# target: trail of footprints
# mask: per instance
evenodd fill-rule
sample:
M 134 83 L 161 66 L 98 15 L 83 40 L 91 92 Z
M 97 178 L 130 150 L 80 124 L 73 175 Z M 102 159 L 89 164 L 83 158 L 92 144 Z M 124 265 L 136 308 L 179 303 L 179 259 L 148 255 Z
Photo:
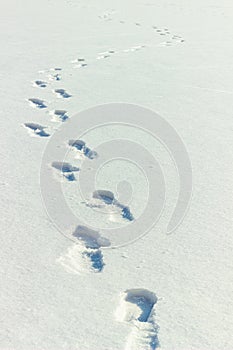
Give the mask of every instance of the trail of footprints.
M 48 70 L 44 70 L 39 72 L 39 73 L 44 75 L 46 79 L 38 79 L 33 82 L 33 86 L 39 89 L 45 90 L 49 87 L 51 83 L 60 83 L 62 80 L 62 67 L 56 67 Z M 167 40 L 159 44 L 159 46 L 171 46 L 177 43 L 182 43 L 185 41 L 180 35 L 172 34 L 168 28 L 160 28 L 154 25 L 150 27 L 156 34 L 167 38 Z M 95 59 L 98 60 L 108 59 L 117 54 L 128 53 L 137 51 L 146 48 L 146 45 L 136 45 L 129 48 L 124 49 L 120 50 L 110 49 L 106 51 L 98 53 Z M 48 113 L 52 116 L 52 122 L 65 122 L 69 117 L 67 111 L 62 109 L 57 109 Z M 36 97 L 32 97 L 27 99 L 31 106 L 37 109 L 41 109 L 46 110 L 48 107 L 48 102 L 42 99 Z M 64 99 L 68 99 L 72 98 L 72 94 L 62 87 L 58 87 L 52 90 L 58 98 Z M 85 57 L 79 57 L 70 61 L 73 69 L 84 68 L 88 66 Z M 102 15 L 99 16 L 100 20 L 109 21 L 113 19 L 112 16 L 116 11 L 112 9 L 107 11 Z M 43 130 L 47 127 L 45 126 L 38 126 L 44 129 L 39 132 L 37 128 L 31 135 L 44 136 L 49 136 L 51 135 L 45 132 L 46 135 L 43 134 Z M 135 22 L 130 24 L 140 27 L 145 27 L 144 25 L 138 22 Z M 126 24 L 126 21 L 120 20 L 120 24 Z M 34 124 L 32 123 L 27 123 L 28 124 Z
M 155 321 L 155 313 L 154 308 L 157 302 L 157 298 L 155 294 L 145 289 L 133 289 L 125 291 L 121 296 L 121 299 L 116 313 L 116 317 L 119 322 L 125 322 L 129 324 L 131 331 L 126 343 L 125 350 L 154 350 L 159 348 L 158 333 L 158 327 Z M 110 241 L 106 238 L 102 237 L 100 233 L 84 226 L 78 226 L 72 234 L 73 238 L 77 240 L 77 243 L 70 247 L 67 252 L 60 257 L 58 261 L 68 272 L 77 274 L 88 273 L 99 273 L 103 271 L 105 265 L 103 252 L 103 248 L 111 245 Z M 134 220 L 133 215 L 128 207 L 116 200 L 112 192 L 104 190 L 99 190 L 92 193 L 92 198 L 86 205 L 91 208 L 111 207 L 117 209 L 123 219 L 130 221 Z M 44 76 L 44 79 L 38 79 L 33 82 L 33 87 L 43 90 L 48 89 L 53 83 L 61 85 L 62 79 L 62 67 L 56 67 L 48 70 L 38 72 Z M 76 181 L 76 175 L 81 169 L 66 162 L 55 161 L 50 165 L 59 179 L 64 179 L 70 182 Z M 84 157 L 94 160 L 98 155 L 95 151 L 89 148 L 83 140 L 68 140 L 67 145 L 75 151 L 77 158 Z M 168 28 L 160 28 L 152 25 L 151 29 L 157 34 L 167 39 L 158 45 L 163 46 L 172 46 L 178 43 L 183 43 L 184 39 L 178 35 L 172 34 Z M 129 48 L 120 50 L 110 49 L 106 51 L 98 53 L 95 59 L 100 60 L 108 59 L 117 54 L 133 52 L 144 49 L 147 45 L 137 45 Z M 43 138 L 48 138 L 51 134 L 46 131 L 47 127 L 33 122 L 27 122 L 23 125 L 31 136 Z M 52 122 L 66 122 L 69 118 L 68 111 L 64 109 L 56 109 L 49 112 Z M 49 103 L 42 99 L 35 97 L 27 98 L 28 103 L 34 108 L 44 110 L 48 108 Z M 59 98 L 68 100 L 72 98 L 72 94 L 62 87 L 58 86 L 51 91 Z M 88 67 L 85 57 L 79 57 L 70 61 L 73 69 L 82 69 Z M 114 9 L 98 17 L 105 21 L 111 21 Z M 142 23 L 136 22 L 132 24 L 138 27 L 143 27 Z M 120 24 L 124 25 L 126 22 L 121 19 Z

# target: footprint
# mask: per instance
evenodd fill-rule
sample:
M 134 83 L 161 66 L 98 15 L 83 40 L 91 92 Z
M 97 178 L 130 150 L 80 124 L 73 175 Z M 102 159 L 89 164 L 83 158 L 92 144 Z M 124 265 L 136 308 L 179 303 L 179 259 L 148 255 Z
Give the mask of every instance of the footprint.
M 70 95 L 70 94 L 65 91 L 67 90 L 61 89 L 55 89 L 54 92 L 59 96 L 57 97 L 65 98 L 69 98 L 73 95 Z
M 116 312 L 116 317 L 117 321 L 122 322 L 126 322 L 130 324 L 132 328 L 132 330 L 127 340 L 125 349 L 130 350 L 154 350 L 159 348 L 158 333 L 159 328 L 155 321 L 155 316 L 154 307 L 157 302 L 157 298 L 155 294 L 145 289 L 131 289 L 125 291 L 121 296 L 121 300 L 118 308 Z
M 93 193 L 93 198 L 96 198 L 101 200 L 106 204 L 113 204 L 115 200 L 114 195 L 111 191 L 103 190 L 98 190 Z
M 78 172 L 80 169 L 77 167 L 73 166 L 70 164 L 66 162 L 63 162 L 55 161 L 51 164 L 53 168 L 59 171 L 59 173 L 69 181 L 75 181 L 76 179 L 74 173 L 74 172 Z
M 58 259 L 58 260 L 66 269 L 69 272 L 80 274 L 84 272 L 85 273 L 92 273 L 90 272 L 98 273 L 103 270 L 105 265 L 103 255 L 101 248 L 110 246 L 110 241 L 100 235 L 98 231 L 95 231 L 85 226 L 80 225 L 74 230 L 73 235 L 77 240 L 79 244 L 76 244 L 70 248 L 68 250 L 66 254 Z
M 117 215 L 120 214 L 122 218 L 128 220 L 128 221 L 132 221 L 135 219 L 134 218 L 129 208 L 130 207 L 125 206 L 115 199 L 114 195 L 111 191 L 103 190 L 98 190 L 94 191 L 92 196 L 94 200 L 87 204 L 87 206 L 94 208 L 104 208 L 101 205 L 102 202 L 108 206 L 111 206 L 109 212 L 111 218 L 114 219 L 113 214 Z M 113 210 L 116 209 L 118 210 Z
M 81 57 L 79 58 L 77 58 L 71 61 L 71 63 L 76 64 L 72 67 L 77 68 L 83 68 L 87 66 L 87 63 L 85 62 L 85 58 Z
M 74 63 L 85 62 L 85 59 L 81 57 L 82 58 L 77 58 L 71 61 L 71 63 Z
M 87 63 L 82 63 L 75 65 L 74 68 L 83 68 L 87 66 Z
M 84 248 L 82 253 L 82 257 L 85 259 L 89 259 L 90 266 L 92 271 L 96 272 L 100 272 L 103 270 L 105 263 L 104 265 L 102 250 L 101 252 L 101 247 L 106 247 L 110 246 L 110 242 L 108 239 L 104 238 L 100 235 L 98 231 L 95 231 L 85 226 L 84 226 L 79 225 L 76 229 L 73 234 L 74 238 L 75 237 L 83 244 Z
M 182 43 L 186 41 L 181 37 L 182 36 L 177 35 L 173 35 L 171 39 L 173 40 L 177 43 Z
M 34 86 L 38 87 L 43 88 L 47 87 L 47 82 L 39 80 L 37 80 L 34 82 Z
M 81 140 L 69 140 L 68 145 L 76 149 L 81 156 L 83 155 L 90 159 L 94 159 L 98 156 L 97 152 L 96 152 L 92 150 L 88 147 L 87 147 L 85 142 Z
M 47 108 L 47 106 L 43 100 L 35 98 L 29 98 L 28 100 L 29 102 L 32 106 L 40 109 Z
M 52 115 L 53 119 L 52 117 L 52 121 L 60 121 L 64 122 L 65 121 L 69 118 L 67 114 L 67 111 L 65 110 L 56 110 L 52 111 L 48 114 Z
M 101 54 L 98 56 L 97 57 L 98 60 L 103 59 L 109 58 L 110 56 L 108 53 L 106 54 L 102 54 L 101 56 Z
M 60 81 L 62 78 L 61 79 L 61 74 L 57 73 L 55 74 L 50 74 L 49 77 L 50 80 Z
M 35 136 L 46 137 L 50 136 L 51 135 L 47 133 L 43 130 L 47 127 L 42 126 L 39 124 L 28 122 L 29 123 L 24 123 L 24 126 L 29 129 L 30 134 L 34 136 L 35 134 Z

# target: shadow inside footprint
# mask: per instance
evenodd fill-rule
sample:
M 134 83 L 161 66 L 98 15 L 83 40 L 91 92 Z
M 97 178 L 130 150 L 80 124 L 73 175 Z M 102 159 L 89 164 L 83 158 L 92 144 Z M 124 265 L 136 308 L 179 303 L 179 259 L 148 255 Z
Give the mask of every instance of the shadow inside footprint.
M 94 191 L 92 196 L 94 199 L 98 199 L 108 205 L 113 205 L 117 208 L 121 209 L 121 214 L 122 218 L 127 220 L 129 221 L 133 221 L 134 219 L 134 218 L 129 208 L 130 207 L 125 206 L 115 199 L 113 192 L 106 190 L 98 190 Z
M 35 82 L 35 86 L 43 88 L 47 87 L 47 83 L 43 81 L 39 80 L 36 80 Z
M 83 241 L 86 248 L 97 249 L 101 247 L 107 247 L 111 245 L 110 241 L 106 238 L 102 237 L 99 232 L 91 229 L 85 226 L 79 225 L 73 233 L 73 236 L 77 238 L 81 241 Z
M 106 204 L 113 204 L 114 200 L 115 200 L 114 195 L 111 191 L 103 190 L 97 190 L 93 192 L 93 198 L 96 198 L 101 200 Z
M 68 181 L 74 181 L 76 180 L 75 176 L 73 172 L 78 172 L 80 169 L 77 167 L 73 166 L 70 164 L 66 162 L 63 162 L 55 161 L 51 163 L 52 167 L 59 171 Z
M 83 257 L 88 259 L 91 265 L 91 270 L 95 272 L 101 272 L 103 269 L 105 264 L 104 263 L 103 256 L 102 252 L 100 248 L 103 247 L 107 247 L 111 245 L 110 241 L 107 239 L 101 236 L 98 231 L 93 230 L 85 226 L 79 225 L 74 232 L 73 235 L 75 237 L 83 243 L 84 248 L 82 254 Z
M 47 105 L 43 102 L 45 101 L 35 98 L 29 98 L 28 100 L 33 106 L 38 108 L 40 109 L 47 108 Z
M 137 320 L 141 322 L 148 322 L 149 317 L 153 308 L 153 307 L 157 301 L 157 298 L 154 293 L 141 289 L 134 289 L 126 291 L 126 294 L 125 301 L 134 304 L 140 309 L 140 313 L 137 317 Z
M 65 98 L 70 98 L 72 95 L 66 92 L 66 90 L 62 89 L 55 89 L 55 91 L 54 89 L 55 93 L 57 93 L 60 97 Z
M 67 114 L 66 115 L 67 111 L 65 110 L 55 110 L 49 113 L 51 114 L 51 115 L 55 117 L 59 120 L 63 122 L 67 120 L 69 118 Z
M 76 149 L 78 151 L 85 156 L 90 159 L 94 159 L 98 156 L 97 152 L 96 152 L 92 150 L 88 147 L 87 147 L 85 142 L 81 140 L 69 140 L 68 145 Z
M 125 291 L 122 295 L 121 301 L 117 310 L 116 313 L 117 320 L 121 322 L 127 322 L 135 326 L 131 328 L 131 332 L 127 340 L 127 344 L 126 348 L 129 350 L 136 350 L 134 349 L 142 350 L 147 349 L 154 350 L 159 348 L 158 332 L 159 328 L 155 322 L 154 315 L 154 306 L 157 302 L 157 298 L 155 294 L 145 289 L 131 289 Z
M 134 218 L 128 207 L 123 207 L 122 210 L 122 216 L 123 218 L 128 220 L 129 221 L 133 221 L 134 219 Z
M 103 269 L 105 264 L 104 264 L 103 260 L 103 256 L 102 252 L 98 249 L 95 250 L 87 251 L 82 254 L 86 255 L 90 260 L 92 265 L 92 267 L 96 272 L 101 272 Z
M 29 129 L 36 135 L 42 137 L 48 137 L 51 135 L 49 134 L 44 131 L 45 127 L 40 125 L 41 124 L 31 123 L 27 122 L 29 123 L 24 123 L 24 126 Z

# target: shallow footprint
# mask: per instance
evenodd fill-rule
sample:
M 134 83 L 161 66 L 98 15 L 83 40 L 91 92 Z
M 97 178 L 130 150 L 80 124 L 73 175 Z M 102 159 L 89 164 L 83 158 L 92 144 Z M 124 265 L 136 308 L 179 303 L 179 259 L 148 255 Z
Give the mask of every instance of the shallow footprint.
M 157 298 L 155 294 L 145 289 L 131 289 L 127 290 L 122 294 L 120 303 L 118 308 L 116 312 L 116 317 L 119 322 L 126 322 L 132 325 L 132 330 L 127 340 L 125 349 L 130 350 L 154 350 L 159 348 L 158 333 L 158 327 L 154 321 L 154 307 L 157 302 Z
M 41 109 L 47 108 L 47 106 L 43 100 L 36 98 L 29 98 L 28 100 L 31 106 Z
M 39 124 L 28 122 L 29 123 L 24 123 L 24 126 L 29 129 L 29 133 L 33 136 L 47 137 L 51 135 L 47 133 L 43 130 L 47 127 L 42 126 Z

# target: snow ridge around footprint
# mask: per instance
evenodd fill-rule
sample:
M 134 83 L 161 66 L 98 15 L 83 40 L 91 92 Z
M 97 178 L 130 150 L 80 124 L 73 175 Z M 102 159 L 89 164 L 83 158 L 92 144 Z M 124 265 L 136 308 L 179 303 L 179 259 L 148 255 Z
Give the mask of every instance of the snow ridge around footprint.
M 126 343 L 125 350 L 154 350 L 159 348 L 158 332 L 159 328 L 155 321 L 155 316 L 154 307 L 157 302 L 157 298 L 155 294 L 145 289 L 130 289 L 122 293 L 120 303 L 118 308 L 116 311 L 116 317 L 117 321 L 129 323 L 131 326 L 131 332 L 127 339 Z
M 86 273 L 98 273 L 103 271 L 105 264 L 103 255 L 101 247 L 110 247 L 110 241 L 107 239 L 101 236 L 99 232 L 91 229 L 85 226 L 79 225 L 73 233 L 73 237 L 77 238 L 77 244 L 75 244 L 69 249 L 65 255 L 60 257 L 58 260 L 68 272 L 79 274 Z

